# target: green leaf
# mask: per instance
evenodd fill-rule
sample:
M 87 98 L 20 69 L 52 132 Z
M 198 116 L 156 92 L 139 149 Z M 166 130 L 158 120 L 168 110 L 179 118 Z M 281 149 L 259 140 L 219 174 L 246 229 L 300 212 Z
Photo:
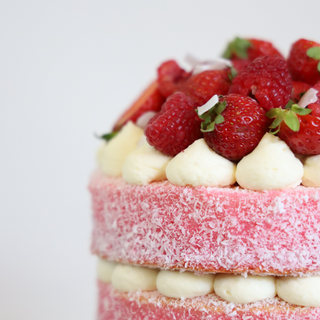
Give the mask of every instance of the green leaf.
M 113 132 L 111 133 L 105 134 L 101 136 L 98 136 L 96 135 L 97 138 L 102 139 L 106 141 L 109 141 L 116 136 L 118 132 Z
M 275 119 L 270 126 L 271 129 L 277 128 L 281 123 L 283 120 L 285 116 L 285 113 L 280 113 Z
M 306 115 L 312 112 L 312 110 L 307 108 L 302 108 L 298 105 L 297 104 L 293 104 L 291 110 L 295 113 L 301 115 Z
M 276 131 L 269 131 L 269 133 L 274 135 L 278 133 L 280 129 L 280 127 L 279 125 Z
M 220 124 L 224 122 L 224 117 L 220 114 L 219 113 L 215 119 L 215 123 L 217 124 Z
M 230 71 L 228 74 L 229 80 L 232 81 L 237 75 L 238 74 L 235 68 L 233 66 L 232 68 L 231 66 Z
M 286 104 L 285 109 L 291 109 L 291 108 L 294 103 L 294 101 L 292 100 L 288 100 L 290 101 Z
M 216 105 L 215 112 L 217 115 L 221 114 L 225 109 L 227 105 L 227 102 L 225 101 L 220 103 L 219 103 Z
M 228 59 L 231 58 L 232 54 L 236 54 L 238 58 L 242 59 L 246 59 L 248 57 L 247 52 L 248 48 L 252 45 L 251 44 L 248 40 L 237 37 L 233 40 L 233 41 L 229 43 L 227 48 L 223 54 L 223 57 Z
M 317 66 L 318 71 L 320 72 L 320 61 Z
M 284 121 L 289 128 L 295 132 L 299 131 L 300 125 L 299 119 L 293 111 L 290 111 L 285 115 L 284 120 Z
M 282 109 L 280 108 L 272 108 L 274 109 L 270 109 L 266 114 L 267 117 L 271 119 L 274 118 L 276 118 L 282 111 Z
M 213 131 L 215 126 L 215 122 L 211 122 L 206 128 L 204 124 L 205 123 L 201 123 L 201 131 L 204 132 L 209 132 Z
M 318 60 L 320 60 L 320 47 L 311 47 L 313 48 L 309 48 L 307 51 L 307 55 L 311 58 Z
M 208 116 L 207 112 L 204 113 L 200 115 L 199 114 L 197 109 L 195 109 L 196 112 L 198 116 L 201 120 L 205 120 Z

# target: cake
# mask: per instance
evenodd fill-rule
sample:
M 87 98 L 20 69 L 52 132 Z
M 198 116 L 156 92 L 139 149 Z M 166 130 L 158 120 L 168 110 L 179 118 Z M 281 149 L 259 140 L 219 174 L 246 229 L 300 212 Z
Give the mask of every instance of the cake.
M 200 62 L 192 59 L 193 69 L 188 73 L 171 60 L 164 63 L 158 68 L 158 77 L 115 124 L 113 133 L 102 137 L 109 141 L 103 144 L 98 153 L 98 167 L 92 175 L 89 186 L 93 211 L 92 253 L 98 256 L 98 319 L 159 319 L 248 320 L 303 319 L 314 320 L 320 318 L 320 177 L 320 140 L 316 131 L 320 121 L 320 73 L 306 76 L 304 70 L 296 70 L 302 63 L 317 68 L 317 55 L 320 44 L 302 39 L 293 44 L 287 62 L 271 43 L 260 40 L 236 38 L 228 47 L 225 53 L 226 60 Z M 237 50 L 245 47 L 245 56 Z

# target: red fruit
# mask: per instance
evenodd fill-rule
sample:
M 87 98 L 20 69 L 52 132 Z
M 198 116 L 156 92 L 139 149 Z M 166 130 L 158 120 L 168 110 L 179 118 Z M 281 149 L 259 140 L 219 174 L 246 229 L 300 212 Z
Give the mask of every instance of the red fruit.
M 179 86 L 179 90 L 189 96 L 195 102 L 198 107 L 206 103 L 210 98 L 216 94 L 221 95 L 227 94 L 231 84 L 229 77 L 229 69 L 224 69 L 222 70 L 210 70 L 204 71 L 198 74 L 193 75 Z
M 237 72 L 238 74 L 244 70 L 249 63 L 250 61 L 247 59 L 233 59 L 231 60 L 232 62 L 233 67 Z
M 311 88 L 312 87 L 308 84 L 303 82 L 292 81 L 292 90 L 291 99 L 294 103 L 298 103 L 300 100 L 303 94 Z
M 194 102 L 188 97 L 185 94 L 178 92 L 169 97 L 163 106 L 161 111 L 151 119 L 145 129 L 145 133 L 148 143 L 153 146 L 158 150 L 169 156 L 174 156 L 186 148 L 196 140 L 201 138 L 202 134 L 200 128 L 201 121 L 194 110 L 196 106 Z
M 286 61 L 277 56 L 265 56 L 256 59 L 247 66 L 244 71 L 234 78 L 230 88 L 229 93 L 236 93 L 241 95 L 254 97 L 264 109 L 268 110 L 272 108 L 280 107 L 284 108 L 288 102 L 290 98 L 292 90 L 292 81 L 287 66 Z
M 313 111 L 311 113 L 313 116 L 320 117 L 320 80 L 319 82 L 315 84 L 312 88 L 318 91 L 317 96 L 318 100 L 314 103 L 309 104 L 307 107 Z
M 125 111 L 117 121 L 113 127 L 113 131 L 118 131 L 123 125 L 129 121 L 136 122 L 139 117 L 144 113 L 148 111 L 153 111 L 157 112 L 160 111 L 162 105 L 165 101 L 165 98 L 161 94 L 158 88 L 157 81 L 153 81 L 148 87 L 133 104 L 130 108 Z
M 227 48 L 223 55 L 226 59 L 247 59 L 249 62 L 255 60 L 256 58 L 268 55 L 273 55 L 278 56 L 283 58 L 282 54 L 273 46 L 271 42 L 255 39 L 243 39 L 237 37 L 236 39 L 229 43 Z
M 308 49 L 316 47 L 320 47 L 320 44 L 313 41 L 306 40 L 304 39 L 300 39 L 293 44 L 289 55 L 288 62 L 288 67 L 292 77 L 293 81 L 299 81 L 308 83 L 313 86 L 316 82 L 320 81 L 320 73 L 317 68 L 320 60 L 310 57 L 307 53 Z
M 275 48 L 271 42 L 255 39 L 248 39 L 248 40 L 251 44 L 251 45 L 248 49 L 248 59 L 252 61 L 259 57 L 266 56 L 266 55 L 273 56 L 278 56 L 284 59 L 284 58 L 280 52 Z
M 215 122 L 214 129 L 209 132 L 204 132 L 204 138 L 209 147 L 211 147 L 215 152 L 232 161 L 238 161 L 254 150 L 267 130 L 268 122 L 264 109 L 252 98 L 235 94 L 232 94 L 219 98 L 219 103 L 214 106 L 214 111 L 209 111 L 200 117 L 204 120 L 206 114 L 215 116 Z M 221 108 L 222 103 L 226 104 L 225 109 Z M 218 120 L 219 115 L 223 117 Z M 219 112 L 219 107 L 223 111 Z
M 305 155 L 313 155 L 320 154 L 320 117 L 315 116 L 311 114 L 306 115 L 297 115 L 300 125 L 299 131 L 295 132 L 288 127 L 284 122 L 281 123 L 280 128 L 278 135 L 281 139 L 287 143 L 291 150 L 295 153 Z
M 177 88 L 178 84 L 186 80 L 190 75 L 190 73 L 187 73 L 184 69 L 180 68 L 178 64 L 173 60 L 169 60 L 161 64 L 159 68 L 158 69 L 158 81 L 159 89 L 162 95 L 167 98 L 168 97 L 177 91 Z

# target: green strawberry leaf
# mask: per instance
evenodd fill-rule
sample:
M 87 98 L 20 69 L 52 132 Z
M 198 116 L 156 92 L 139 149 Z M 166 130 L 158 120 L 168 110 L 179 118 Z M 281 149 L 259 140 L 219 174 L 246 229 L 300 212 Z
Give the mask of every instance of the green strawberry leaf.
M 224 117 L 220 114 L 219 113 L 215 119 L 215 123 L 217 124 L 220 124 L 224 122 Z
M 320 47 L 312 47 L 307 50 L 307 55 L 311 58 L 315 59 L 316 60 L 320 60 Z
M 275 128 L 279 127 L 285 116 L 285 114 L 284 113 L 280 113 L 275 119 L 270 126 L 271 129 L 275 129 Z
M 293 104 L 291 110 L 295 113 L 301 115 L 306 115 L 312 112 L 312 110 L 307 108 L 302 108 L 298 105 L 297 104 Z
M 217 103 L 215 109 L 214 110 L 217 115 L 220 115 L 225 109 L 227 105 L 227 102 L 225 101 L 223 102 L 219 102 L 218 105 Z
M 102 139 L 106 141 L 109 141 L 116 136 L 118 132 L 110 132 L 112 133 L 105 134 L 101 136 L 98 136 L 96 135 L 97 138 Z
M 287 112 L 284 118 L 284 121 L 287 126 L 293 131 L 295 132 L 299 131 L 300 125 L 299 119 L 298 118 L 294 112 L 290 110 L 290 111 Z
M 234 53 L 241 59 L 245 59 L 248 57 L 247 52 L 248 48 L 251 46 L 251 42 L 248 41 L 248 40 L 237 37 L 233 40 L 233 41 L 229 43 L 227 48 L 223 54 L 223 57 L 229 59 L 230 59 L 233 53 Z
M 270 109 L 266 114 L 267 117 L 271 119 L 276 117 L 280 114 L 281 114 L 283 109 L 279 108 L 272 108 L 274 109 Z
M 207 127 L 204 122 L 202 123 L 201 124 L 201 131 L 204 132 L 209 132 L 213 131 L 215 126 L 215 122 L 213 122 L 215 121 L 211 122 Z
M 228 74 L 229 79 L 232 83 L 232 81 L 237 75 L 238 74 L 235 68 L 233 66 L 232 68 L 231 66 L 230 71 Z
M 290 109 L 294 103 L 294 101 L 293 100 L 289 100 L 285 107 L 285 109 Z
M 320 61 L 317 66 L 318 71 L 320 72 Z

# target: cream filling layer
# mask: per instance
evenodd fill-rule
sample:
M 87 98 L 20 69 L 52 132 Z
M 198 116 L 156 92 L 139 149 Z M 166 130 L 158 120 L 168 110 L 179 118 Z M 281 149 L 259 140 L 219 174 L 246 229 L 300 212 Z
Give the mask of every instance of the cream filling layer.
M 177 298 L 191 298 L 208 294 L 214 292 L 224 300 L 235 303 L 248 303 L 275 297 L 277 295 L 286 302 L 297 305 L 315 307 L 320 307 L 320 276 L 298 277 L 283 276 L 283 277 L 248 275 L 246 278 L 240 275 L 228 274 L 215 274 L 197 275 L 191 272 L 187 272 L 171 271 L 154 269 L 121 264 L 107 261 L 103 259 L 98 259 L 98 272 L 97 276 L 100 281 L 107 283 L 111 283 L 115 289 L 125 292 L 141 290 L 142 291 L 153 291 L 157 290 L 162 294 L 168 297 Z

